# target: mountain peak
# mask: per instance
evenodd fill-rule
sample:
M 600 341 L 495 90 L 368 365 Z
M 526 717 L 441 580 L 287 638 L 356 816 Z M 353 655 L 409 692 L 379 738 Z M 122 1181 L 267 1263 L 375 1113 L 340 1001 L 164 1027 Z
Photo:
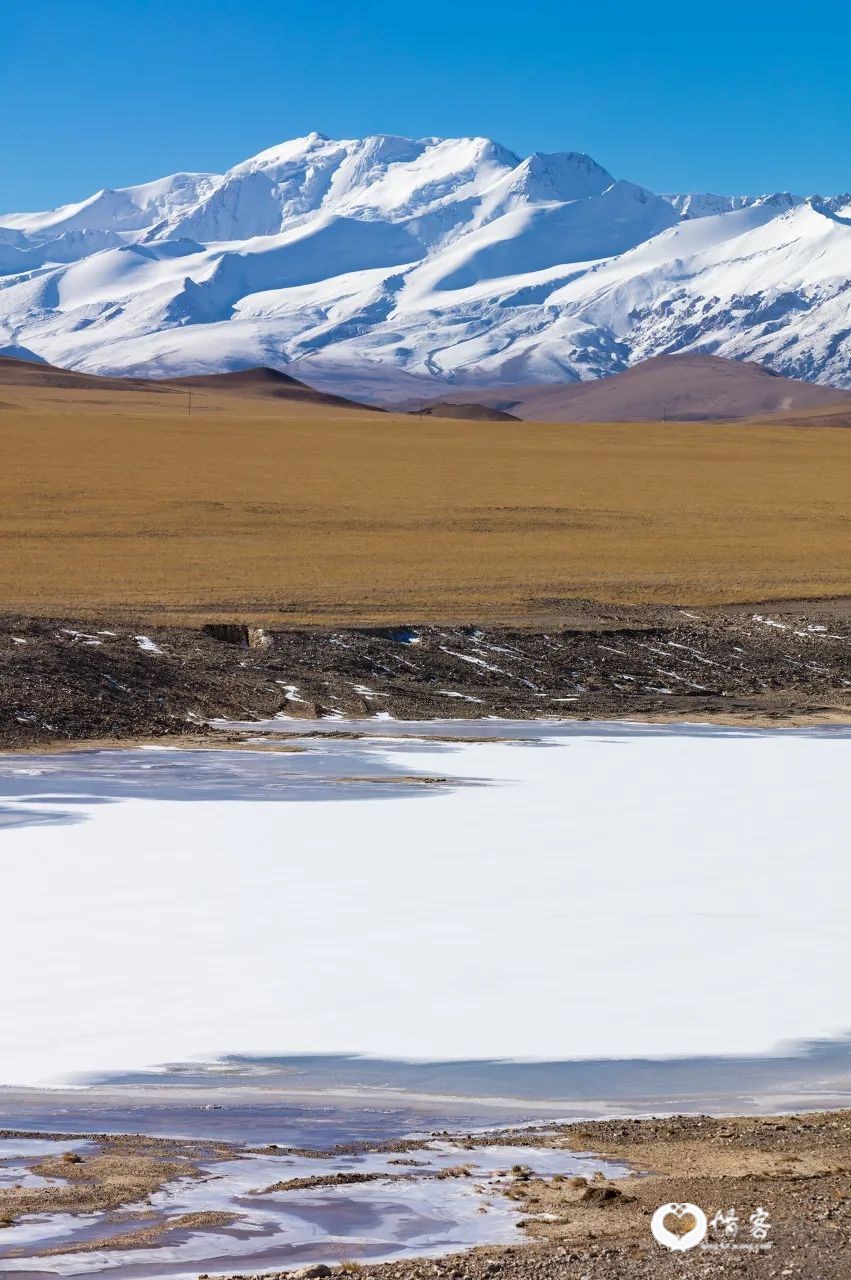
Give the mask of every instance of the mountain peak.
M 585 380 L 663 353 L 690 350 L 767 363 L 786 375 L 851 384 L 851 343 L 847 323 L 847 266 L 851 253 L 851 201 L 846 195 L 805 200 L 785 192 L 752 197 L 659 195 L 611 173 L 582 151 L 536 152 L 523 159 L 488 137 L 410 139 L 387 133 L 342 140 L 314 131 L 270 147 L 221 174 L 184 174 L 98 194 L 48 213 L 0 216 L 0 336 L 54 363 L 99 372 L 139 371 L 150 364 L 162 374 L 305 362 L 311 366 L 384 367 L 416 377 L 502 381 Z

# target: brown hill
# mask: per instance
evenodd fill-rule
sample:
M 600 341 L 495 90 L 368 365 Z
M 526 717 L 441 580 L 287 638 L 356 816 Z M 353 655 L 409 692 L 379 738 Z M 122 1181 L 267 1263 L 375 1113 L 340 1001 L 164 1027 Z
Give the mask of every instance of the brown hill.
M 486 404 L 466 402 L 438 402 L 427 406 L 421 410 L 410 410 L 409 413 L 441 418 L 456 419 L 471 421 L 517 421 L 521 420 L 516 415 Z
M 731 420 L 803 412 L 830 406 L 838 411 L 830 416 L 839 425 L 851 425 L 851 392 L 780 376 L 755 363 L 729 360 L 714 356 L 684 354 L 655 357 L 620 373 L 586 382 L 477 390 L 476 400 L 511 412 L 524 419 L 557 422 L 689 421 Z M 847 406 L 847 420 L 841 414 L 843 405 Z
M 0 356 L 0 386 L 44 388 L 62 390 L 96 390 L 109 391 L 158 389 L 157 384 L 151 381 L 137 378 L 105 377 L 64 369 L 45 363 L 8 356 Z
M 110 392 L 143 391 L 163 394 L 194 391 L 216 394 L 221 393 L 252 399 L 272 399 L 293 401 L 298 404 L 332 406 L 350 409 L 362 409 L 366 406 L 340 396 L 321 392 L 294 378 L 271 368 L 255 368 L 241 371 L 168 378 L 114 377 L 89 374 L 11 356 L 0 356 L 0 386 L 45 390 Z
M 355 400 L 318 390 L 297 379 L 267 366 L 237 371 L 208 374 L 179 376 L 156 381 L 159 386 L 183 391 L 200 390 L 216 393 L 228 393 L 251 398 L 268 398 L 292 400 L 307 404 L 316 404 L 361 409 L 368 407 Z
M 779 376 L 755 363 L 726 360 L 715 356 L 672 355 L 653 358 L 621 373 L 586 382 L 505 387 L 460 387 L 452 391 L 442 385 L 439 400 L 422 396 L 427 416 L 473 420 L 509 421 L 515 419 L 548 422 L 729 421 L 766 417 L 786 425 L 851 426 L 851 392 Z M 218 395 L 256 403 L 262 401 L 288 402 L 292 409 L 309 406 L 381 411 L 346 396 L 316 389 L 300 379 L 270 368 L 169 378 L 107 377 L 73 371 L 12 356 L 0 356 L 0 385 L 23 393 L 62 393 L 66 391 L 162 393 L 164 398 L 194 390 L 218 402 Z

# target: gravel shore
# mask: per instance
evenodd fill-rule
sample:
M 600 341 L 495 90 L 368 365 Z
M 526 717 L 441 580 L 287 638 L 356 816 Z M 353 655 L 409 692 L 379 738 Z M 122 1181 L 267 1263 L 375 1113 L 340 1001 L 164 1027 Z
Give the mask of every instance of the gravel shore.
M 397 628 L 265 631 L 233 624 L 212 624 L 206 628 L 139 628 L 122 621 L 7 617 L 0 619 L 0 748 L 16 749 L 82 742 L 142 740 L 207 735 L 209 719 L 256 720 L 281 715 L 315 719 L 334 713 L 358 719 L 384 713 L 399 719 L 535 718 L 698 718 L 752 724 L 798 723 L 851 718 L 851 602 L 843 600 L 695 610 L 574 604 L 559 628 L 546 633 L 524 629 L 401 625 Z

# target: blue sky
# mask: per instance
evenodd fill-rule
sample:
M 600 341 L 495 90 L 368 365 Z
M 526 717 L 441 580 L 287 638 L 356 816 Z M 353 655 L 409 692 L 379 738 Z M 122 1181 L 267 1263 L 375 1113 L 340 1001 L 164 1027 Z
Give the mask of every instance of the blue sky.
M 291 3 L 286 0 L 44 0 L 36 5 L 8 6 L 0 36 L 0 106 L 3 122 L 0 210 L 34 209 L 78 199 L 101 187 L 127 185 L 181 169 L 221 170 L 276 142 L 317 129 L 336 137 L 381 132 L 415 135 L 487 134 L 524 155 L 534 150 L 586 150 L 617 175 L 662 190 L 838 192 L 851 189 L 851 76 L 848 71 L 851 5 L 825 0 L 818 7 L 760 0 L 673 3 L 549 0 L 430 0 Z

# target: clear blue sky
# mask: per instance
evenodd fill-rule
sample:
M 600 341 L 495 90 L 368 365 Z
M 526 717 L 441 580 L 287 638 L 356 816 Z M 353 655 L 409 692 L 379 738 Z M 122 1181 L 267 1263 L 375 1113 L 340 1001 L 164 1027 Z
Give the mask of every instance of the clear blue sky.
M 336 137 L 381 132 L 415 135 L 486 134 L 519 151 L 586 150 L 617 175 L 662 190 L 838 192 L 851 189 L 851 7 L 848 0 L 823 0 L 817 7 L 785 0 L 678 0 L 588 0 L 580 5 L 567 0 L 352 0 L 348 3 L 241 0 L 43 0 L 7 7 L 0 36 L 0 107 L 3 121 L 0 210 L 27 210 L 78 199 L 101 187 L 127 185 L 183 169 L 221 170 L 278 141 L 316 129 Z

